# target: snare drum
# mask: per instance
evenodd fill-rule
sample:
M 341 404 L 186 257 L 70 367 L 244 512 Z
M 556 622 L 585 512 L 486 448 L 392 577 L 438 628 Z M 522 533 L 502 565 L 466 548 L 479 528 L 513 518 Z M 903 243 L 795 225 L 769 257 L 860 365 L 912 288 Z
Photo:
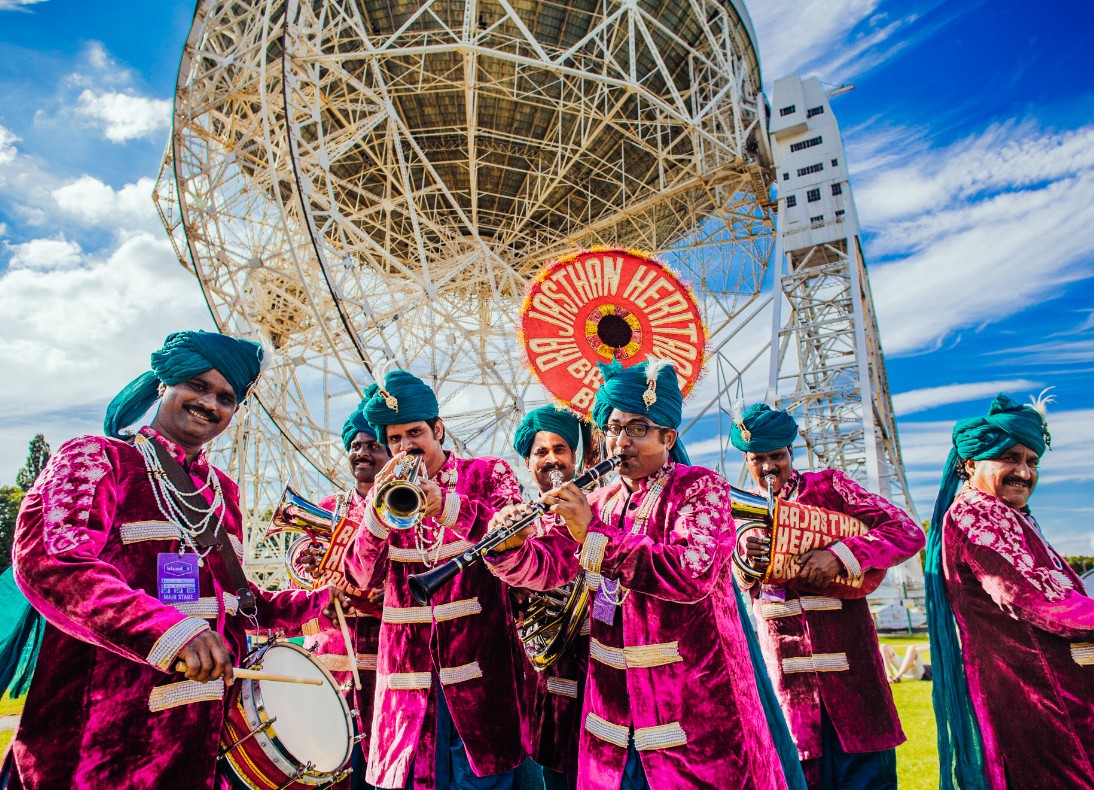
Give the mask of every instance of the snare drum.
M 311 788 L 339 781 L 346 776 L 354 739 L 351 713 L 334 677 L 305 650 L 290 642 L 272 641 L 248 656 L 242 666 L 277 674 L 322 679 L 322 686 L 260 680 L 237 679 L 230 690 L 225 724 L 221 741 L 221 754 L 240 781 L 256 790 Z

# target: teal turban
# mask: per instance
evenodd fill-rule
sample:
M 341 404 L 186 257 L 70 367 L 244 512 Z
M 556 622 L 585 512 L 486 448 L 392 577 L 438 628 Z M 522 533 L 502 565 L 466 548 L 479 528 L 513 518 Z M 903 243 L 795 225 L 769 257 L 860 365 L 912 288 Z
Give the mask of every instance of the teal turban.
M 408 372 L 401 370 L 395 370 L 384 375 L 382 383 L 374 383 L 367 389 L 361 409 L 367 422 L 373 427 L 379 439 L 386 444 L 386 426 L 429 420 L 439 416 L 439 405 L 435 392 L 420 379 Z
M 374 439 L 377 438 L 376 430 L 369 424 L 364 415 L 363 408 L 365 401 L 362 402 L 347 419 L 344 424 L 342 430 L 342 440 L 345 448 L 348 452 L 350 446 L 357 434 L 363 432 Z
M 206 331 L 182 331 L 168 335 L 162 348 L 151 354 L 151 370 L 137 377 L 118 393 L 108 406 L 104 423 L 105 434 L 123 439 L 122 429 L 139 419 L 157 399 L 159 383 L 173 386 L 213 369 L 217 370 L 228 382 L 234 391 L 238 402 L 242 402 L 261 371 L 263 352 L 260 344 Z
M 925 572 L 927 614 L 934 658 L 932 696 L 936 716 L 941 773 L 940 790 L 966 790 L 986 788 L 982 739 L 977 720 L 970 700 L 956 625 L 944 581 L 942 560 L 943 522 L 961 482 L 958 472 L 964 459 L 981 460 L 997 458 L 1016 444 L 1022 444 L 1042 456 L 1052 440 L 1041 411 L 1000 394 L 992 403 L 987 416 L 959 420 L 952 431 L 953 445 L 946 463 L 927 538 Z
M 605 381 L 597 392 L 592 411 L 592 417 L 595 424 L 601 426 L 606 424 L 614 408 L 627 413 L 643 414 L 656 424 L 677 430 L 682 420 L 682 396 L 676 371 L 666 360 L 652 359 L 625 369 L 620 362 L 614 361 L 609 364 L 597 363 Z M 690 466 L 690 460 L 682 443 L 678 438 L 670 454 L 673 460 Z M 647 405 L 644 397 L 650 391 L 655 400 Z M 655 384 L 652 388 L 647 372 L 650 372 Z
M 731 441 L 734 447 L 743 452 L 766 453 L 788 446 L 792 446 L 798 435 L 798 426 L 794 418 L 786 411 L 773 409 L 766 404 L 760 403 L 749 407 L 731 427 Z
M 567 411 L 548 405 L 536 409 L 526 414 L 514 435 L 513 448 L 523 458 L 528 458 L 537 433 L 541 431 L 547 431 L 561 436 L 575 454 L 578 449 L 580 438 L 580 425 L 577 417 Z

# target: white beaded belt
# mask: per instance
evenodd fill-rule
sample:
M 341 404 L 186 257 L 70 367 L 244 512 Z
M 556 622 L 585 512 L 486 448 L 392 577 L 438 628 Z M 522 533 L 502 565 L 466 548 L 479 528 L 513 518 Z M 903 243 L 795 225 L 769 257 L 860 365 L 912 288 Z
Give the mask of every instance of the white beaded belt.
M 760 608 L 762 617 L 768 620 L 799 615 L 804 611 L 830 611 L 841 610 L 843 605 L 841 599 L 823 596 L 805 596 L 784 602 L 772 601 L 762 601 Z
M 549 693 L 574 699 L 578 697 L 578 682 L 574 680 L 556 677 L 549 677 L 546 684 L 546 688 Z
M 153 520 L 127 523 L 119 526 L 119 534 L 123 544 L 130 544 L 139 542 L 159 540 L 178 540 L 180 536 L 178 526 L 168 521 Z
M 149 698 L 148 706 L 151 712 L 157 712 L 182 705 L 205 701 L 218 701 L 223 698 L 225 691 L 224 682 L 221 678 L 204 683 L 190 680 L 167 684 L 153 688 Z
M 389 689 L 402 690 L 417 690 L 430 689 L 432 685 L 432 676 L 430 672 L 412 672 L 410 673 L 394 673 L 388 676 L 387 682 Z M 442 685 L 451 685 L 482 677 L 482 672 L 477 660 L 463 666 L 440 668 L 439 677 Z
M 590 657 L 613 668 L 623 670 L 630 668 L 653 668 L 683 661 L 678 649 L 678 641 L 620 648 L 605 645 L 593 637 L 590 642 Z
M 811 656 L 791 657 L 782 659 L 782 670 L 786 674 L 809 672 L 829 672 L 848 671 L 850 667 L 846 652 L 838 653 L 815 654 Z
M 1094 666 L 1094 643 L 1086 642 L 1077 642 L 1070 645 L 1071 656 L 1076 663 L 1083 666 Z
M 389 561 L 408 563 L 423 563 L 422 554 L 416 549 L 391 546 L 388 550 Z M 472 544 L 462 540 L 444 544 L 440 549 L 436 562 L 443 562 L 459 555 L 472 548 Z
M 348 672 L 352 671 L 349 655 L 333 653 L 316 656 L 319 663 L 332 672 Z M 377 654 L 363 654 L 357 653 L 356 658 L 357 668 L 360 670 L 377 671 Z
M 579 631 L 579 636 L 589 636 L 591 633 L 591 617 L 587 616 L 583 622 Z
M 442 685 L 451 685 L 482 677 L 482 671 L 477 661 L 457 667 L 451 668 L 441 668 L 439 674 L 440 681 Z
M 669 748 L 686 744 L 688 739 L 679 722 L 673 722 L 666 724 L 634 729 L 634 743 L 637 751 L 648 751 Z M 585 728 L 593 736 L 624 749 L 628 748 L 629 738 L 629 727 L 613 724 L 591 712 L 586 717 Z
M 123 524 L 119 528 L 119 535 L 122 543 L 127 545 L 147 541 L 178 541 L 180 537 L 179 527 L 169 521 L 149 520 Z M 242 558 L 244 553 L 243 543 L 233 535 L 229 535 L 230 542 L 237 556 Z
M 206 619 L 216 619 L 219 615 L 219 602 L 217 597 L 203 597 L 195 601 L 174 603 L 173 606 L 181 612 L 190 616 L 199 617 Z M 238 611 L 238 597 L 230 593 L 223 592 L 225 614 L 236 615 Z
M 413 672 L 411 673 L 394 673 L 388 676 L 387 682 L 390 689 L 399 690 L 410 690 L 429 689 L 432 685 L 432 676 L 430 672 Z
M 403 624 L 426 624 L 434 621 L 441 622 L 481 613 L 482 609 L 477 597 L 468 599 L 441 604 L 436 606 L 398 607 L 384 606 L 382 619 L 384 623 Z

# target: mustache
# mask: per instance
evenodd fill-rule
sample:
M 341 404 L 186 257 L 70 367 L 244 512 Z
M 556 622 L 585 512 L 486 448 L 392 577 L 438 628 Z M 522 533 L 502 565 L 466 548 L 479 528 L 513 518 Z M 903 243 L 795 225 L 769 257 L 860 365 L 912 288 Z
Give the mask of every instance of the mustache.
M 424 449 L 415 447 L 406 451 L 406 454 L 410 456 L 424 456 Z
M 1026 487 L 1031 486 L 1031 481 L 1015 476 L 1008 476 L 1003 479 L 1003 485 L 1027 486 Z
M 211 422 L 217 422 L 216 414 L 202 407 L 193 405 L 188 405 L 184 408 L 190 412 L 206 418 Z

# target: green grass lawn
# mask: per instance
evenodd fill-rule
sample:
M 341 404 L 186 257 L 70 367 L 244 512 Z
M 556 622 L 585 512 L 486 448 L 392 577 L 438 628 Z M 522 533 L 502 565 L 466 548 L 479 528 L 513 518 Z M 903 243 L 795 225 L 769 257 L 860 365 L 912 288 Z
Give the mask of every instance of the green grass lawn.
M 20 713 L 23 707 L 25 696 L 16 700 L 11 699 L 5 694 L 0 700 L 0 716 L 5 716 Z M 14 734 L 14 730 L 0 730 L 0 756 L 5 751 Z
M 931 699 L 932 682 L 928 681 L 905 681 L 891 685 L 894 699 L 908 741 L 897 748 L 898 783 L 901 790 L 935 790 L 938 785 L 938 764 L 935 721 Z M 922 634 L 910 636 L 882 637 L 880 641 L 890 644 L 901 654 L 904 645 L 927 642 Z
M 898 777 L 900 790 L 936 790 L 938 782 L 938 765 L 935 723 L 931 699 L 931 681 L 905 681 L 891 686 L 898 713 L 909 741 L 897 748 Z M 5 694 L 0 700 L 0 717 L 21 712 L 26 697 L 11 701 Z M 914 636 L 881 637 L 881 641 L 891 644 L 901 652 L 904 645 L 925 642 L 924 636 Z M 13 731 L 0 731 L 0 755 L 4 751 L 14 735 Z

